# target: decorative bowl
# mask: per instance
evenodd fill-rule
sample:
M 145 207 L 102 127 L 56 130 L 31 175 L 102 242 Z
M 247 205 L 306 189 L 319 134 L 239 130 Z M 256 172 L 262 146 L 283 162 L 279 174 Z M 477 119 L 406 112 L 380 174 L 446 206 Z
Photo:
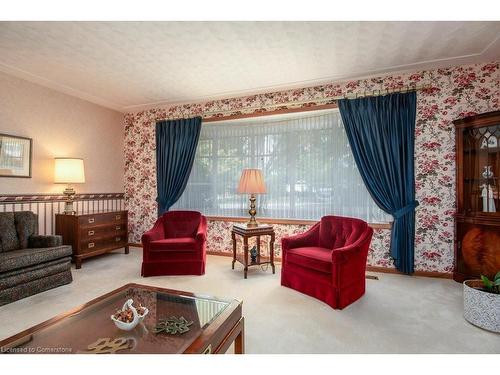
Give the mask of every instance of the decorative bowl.
M 116 327 L 122 330 L 129 331 L 135 328 L 145 317 L 149 311 L 146 307 L 140 306 L 145 310 L 141 316 L 133 305 L 133 299 L 128 299 L 124 304 L 121 311 L 132 310 L 133 318 L 131 322 L 124 322 L 116 318 L 115 315 L 111 315 L 111 320 L 115 323 Z

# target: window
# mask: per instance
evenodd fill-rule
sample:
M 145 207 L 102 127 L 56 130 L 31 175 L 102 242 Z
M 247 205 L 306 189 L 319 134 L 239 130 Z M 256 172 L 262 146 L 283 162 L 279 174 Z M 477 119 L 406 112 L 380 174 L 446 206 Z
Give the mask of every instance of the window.
M 194 209 L 211 216 L 248 216 L 248 196 L 237 194 L 236 189 L 243 168 L 262 168 L 268 194 L 257 196 L 257 217 L 296 219 L 317 219 L 328 214 L 355 217 L 374 223 L 391 221 L 391 217 L 378 208 L 367 191 L 356 167 L 338 110 L 328 110 L 252 118 L 203 124 L 196 156 L 187 187 L 174 209 Z

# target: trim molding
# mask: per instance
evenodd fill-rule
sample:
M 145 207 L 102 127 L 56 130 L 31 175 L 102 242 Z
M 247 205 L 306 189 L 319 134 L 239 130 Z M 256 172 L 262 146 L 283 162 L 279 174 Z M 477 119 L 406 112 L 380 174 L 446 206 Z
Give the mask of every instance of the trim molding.
M 288 219 L 266 218 L 258 218 L 259 222 L 268 224 L 299 225 L 312 225 L 316 224 L 319 220 L 310 220 Z M 216 216 L 206 216 L 207 220 L 214 221 L 237 222 L 247 222 L 249 217 L 238 217 Z M 392 223 L 368 223 L 369 226 L 374 229 L 392 229 Z
M 335 109 L 339 107 L 336 103 L 324 104 L 315 104 L 316 100 L 311 100 L 308 104 L 304 104 L 300 107 L 296 108 L 288 108 L 288 105 L 286 103 L 282 105 L 278 105 L 276 110 L 268 110 L 264 108 L 260 109 L 256 109 L 255 112 L 247 113 L 243 113 L 236 110 L 234 114 L 224 115 L 215 115 L 203 119 L 203 123 L 210 122 L 214 122 L 248 118 L 253 118 L 257 117 L 291 113 L 302 112 L 314 111 L 328 109 Z
M 451 279 L 453 278 L 453 273 L 440 272 L 432 271 L 415 271 L 411 276 L 416 276 L 436 278 Z M 370 272 L 387 273 L 392 274 L 396 274 L 405 275 L 407 274 L 402 273 L 394 268 L 388 268 L 377 266 L 368 266 L 367 264 L 366 270 Z
M 62 194 L 4 194 L 0 196 L 0 203 L 7 203 L 30 202 L 60 201 L 65 201 L 66 197 Z M 91 200 L 114 199 L 125 199 L 125 193 L 87 193 L 85 194 L 76 194 L 74 200 Z

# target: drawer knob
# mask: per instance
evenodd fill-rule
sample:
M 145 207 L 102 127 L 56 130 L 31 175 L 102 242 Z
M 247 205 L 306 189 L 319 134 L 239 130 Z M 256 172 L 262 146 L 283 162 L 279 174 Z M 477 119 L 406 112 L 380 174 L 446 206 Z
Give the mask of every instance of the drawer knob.
M 116 220 L 120 220 L 121 219 L 121 215 L 116 215 L 115 218 Z
M 115 228 L 117 231 L 121 229 L 121 227 L 120 226 L 116 226 Z
M 89 230 L 88 232 L 88 236 L 93 236 L 95 234 L 94 230 Z
M 117 242 L 119 242 L 121 239 L 121 237 L 116 237 L 115 240 Z
M 94 223 L 95 222 L 95 218 L 89 218 L 88 221 L 88 223 Z
M 88 245 L 88 248 L 92 248 L 96 245 L 95 244 L 94 242 L 90 242 Z

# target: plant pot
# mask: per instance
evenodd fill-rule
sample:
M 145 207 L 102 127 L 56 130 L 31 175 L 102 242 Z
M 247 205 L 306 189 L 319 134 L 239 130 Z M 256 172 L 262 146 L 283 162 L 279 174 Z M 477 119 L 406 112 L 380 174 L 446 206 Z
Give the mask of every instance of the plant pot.
M 464 318 L 469 322 L 479 327 L 493 332 L 500 333 L 500 294 L 489 293 L 480 289 L 483 285 L 481 280 L 468 280 L 463 282 L 464 288 Z

